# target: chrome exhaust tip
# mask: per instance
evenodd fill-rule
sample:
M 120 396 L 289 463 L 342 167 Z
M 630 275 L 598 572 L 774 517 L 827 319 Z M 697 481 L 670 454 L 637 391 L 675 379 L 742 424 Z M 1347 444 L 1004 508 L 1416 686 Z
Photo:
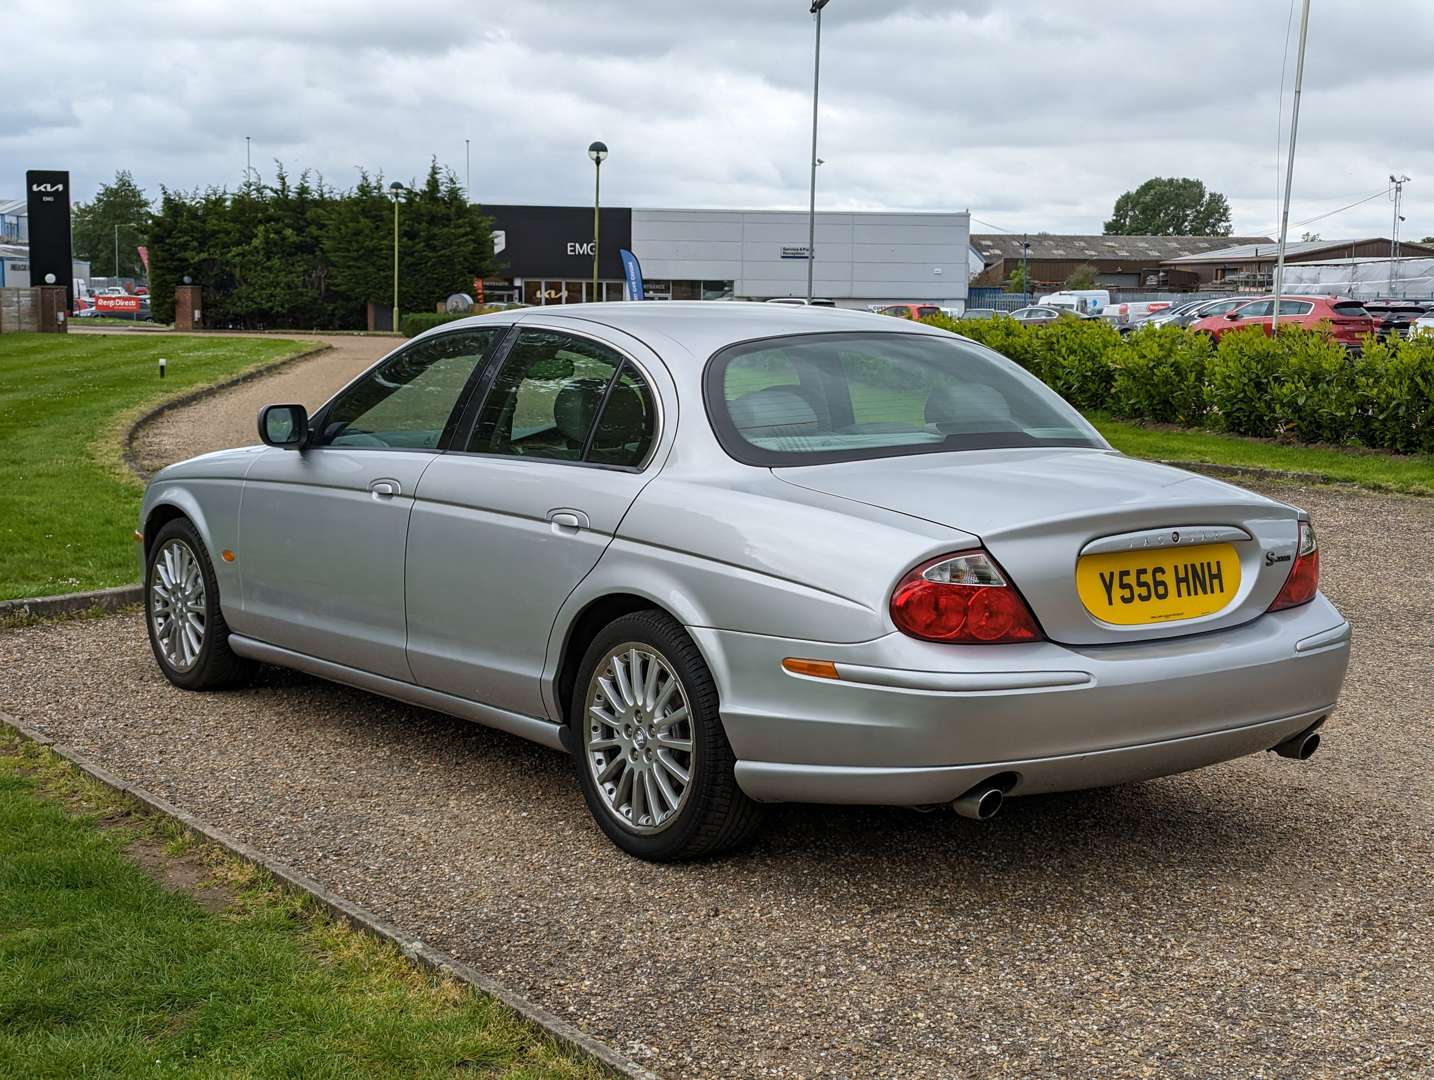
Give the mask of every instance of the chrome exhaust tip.
M 967 818 L 983 821 L 991 819 L 1000 809 L 1004 800 L 1004 792 L 1001 787 L 990 784 L 981 784 L 952 802 L 951 807 L 957 814 Z
M 1306 731 L 1287 740 L 1272 748 L 1275 753 L 1283 757 L 1300 761 L 1307 760 L 1317 751 L 1321 743 L 1321 735 L 1316 731 Z

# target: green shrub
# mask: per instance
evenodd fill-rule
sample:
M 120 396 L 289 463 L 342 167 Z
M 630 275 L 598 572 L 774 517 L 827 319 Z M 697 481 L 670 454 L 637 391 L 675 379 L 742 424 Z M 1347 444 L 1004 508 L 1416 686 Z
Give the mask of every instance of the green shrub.
M 1032 372 L 1074 406 L 1081 409 L 1102 408 L 1106 405 L 1115 372 L 1107 360 L 1107 353 L 1120 344 L 1120 334 L 1104 320 L 1084 320 L 1063 318 L 1045 326 L 1032 329 L 1033 364 L 1029 365 Z
M 1359 425 L 1356 435 L 1365 445 L 1409 453 L 1434 453 L 1434 335 L 1421 334 L 1410 340 L 1393 338 L 1383 343 L 1367 341 L 1363 357 L 1355 366 L 1353 382 Z
M 1281 345 L 1257 327 L 1227 332 L 1222 338 L 1208 366 L 1207 400 L 1216 427 L 1235 434 L 1271 438 L 1279 433 L 1279 422 L 1272 406 L 1276 386 L 1281 376 Z
M 957 320 L 936 315 L 924 321 L 980 342 L 1022 365 L 1080 410 L 1101 409 L 1122 417 L 1193 426 L 1207 424 L 1237 435 L 1288 438 L 1307 443 L 1355 444 L 1408 453 L 1434 453 L 1434 334 L 1383 343 L 1367 338 L 1362 356 L 1352 356 L 1324 332 L 1291 325 L 1272 338 L 1256 327 L 1228 332 L 1215 347 L 1209 338 L 1174 327 L 1142 328 L 1122 339 L 1112 326 L 1097 320 L 1064 320 L 1042 327 L 1024 326 L 1010 319 Z
M 1207 369 L 1213 349 L 1208 336 L 1191 334 L 1179 327 L 1168 326 L 1143 328 L 1126 336 L 1119 345 L 1107 353 L 1107 360 L 1115 371 L 1107 408 L 1116 416 L 1193 426 L 1203 423 L 1208 413 L 1206 394 Z
M 1034 350 L 1034 329 L 1009 318 L 998 315 L 989 319 L 952 319 L 943 315 L 930 316 L 923 321 L 969 338 L 989 347 L 1031 371 L 1035 361 Z
M 459 319 L 469 317 L 469 314 L 456 314 L 433 312 L 420 312 L 400 315 L 399 330 L 405 338 L 411 338 L 432 328 Z
M 1280 372 L 1272 388 L 1272 408 L 1277 420 L 1279 434 L 1307 443 L 1319 442 L 1343 444 L 1355 437 L 1358 427 L 1358 405 L 1355 392 L 1355 375 L 1358 359 L 1348 354 L 1345 348 L 1319 331 L 1292 326 L 1280 329 L 1277 342 Z

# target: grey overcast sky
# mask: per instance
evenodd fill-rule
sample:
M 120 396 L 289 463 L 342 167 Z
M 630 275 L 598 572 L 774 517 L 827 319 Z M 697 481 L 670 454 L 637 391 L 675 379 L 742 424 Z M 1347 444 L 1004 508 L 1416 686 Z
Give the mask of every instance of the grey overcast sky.
M 271 177 L 274 159 L 349 187 L 359 163 L 390 178 L 420 176 L 433 156 L 464 178 L 464 138 L 472 139 L 472 191 L 477 202 L 588 203 L 593 174 L 584 149 L 596 137 L 612 148 L 603 172 L 605 203 L 642 206 L 804 207 L 806 203 L 813 30 L 807 0 L 514 0 L 506 4 L 286 0 L 102 5 L 89 0 L 5 0 L 7 89 L 0 119 L 0 195 L 21 193 L 25 168 L 69 168 L 80 199 L 122 167 L 156 197 L 160 188 L 239 184 L 248 134 L 256 167 Z M 1288 117 L 1299 9 L 1288 0 L 1106 1 L 1096 4 L 978 0 L 831 0 L 823 19 L 819 208 L 963 209 L 1006 230 L 1099 232 L 1116 196 L 1153 175 L 1198 177 L 1230 198 L 1236 233 L 1275 233 L 1282 59 L 1290 26 L 1284 114 Z M 1330 238 L 1389 234 L 1388 174 L 1407 173 L 1405 238 L 1434 233 L 1434 0 L 1314 0 L 1300 126 L 1291 225 L 1377 193 L 1361 206 L 1302 227 Z

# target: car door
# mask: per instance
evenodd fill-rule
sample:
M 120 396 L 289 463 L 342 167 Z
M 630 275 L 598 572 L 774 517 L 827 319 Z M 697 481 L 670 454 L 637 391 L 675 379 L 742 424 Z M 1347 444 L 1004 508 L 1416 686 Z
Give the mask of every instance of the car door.
M 560 605 L 599 560 L 632 502 L 655 469 L 649 465 L 658 443 L 661 391 L 651 373 L 667 374 L 649 353 L 645 367 L 607 341 L 566 329 L 523 326 L 489 376 L 481 401 L 475 401 L 467 438 L 433 464 L 420 480 L 407 542 L 408 659 L 417 683 L 440 691 L 529 716 L 544 716 L 541 681 L 550 636 Z
M 395 679 L 412 680 L 405 653 L 404 556 L 409 517 L 420 478 L 452 435 L 479 366 L 500 341 L 507 327 L 487 327 L 428 336 L 391 355 L 342 391 L 314 417 L 310 444 L 303 450 L 268 449 L 259 457 L 246 476 L 240 510 L 238 558 L 243 596 L 237 632 L 298 652 Z

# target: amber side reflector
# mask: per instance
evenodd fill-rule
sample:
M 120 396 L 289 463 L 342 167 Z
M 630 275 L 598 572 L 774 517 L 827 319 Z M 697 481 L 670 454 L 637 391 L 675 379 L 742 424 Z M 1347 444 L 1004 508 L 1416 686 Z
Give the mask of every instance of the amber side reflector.
M 222 559 L 226 562 L 234 562 L 236 557 L 233 551 L 225 548 L 221 553 Z
M 839 680 L 840 676 L 834 663 L 829 661 L 794 658 L 787 658 L 782 661 L 782 667 L 790 673 L 812 677 Z
M 143 542 L 144 536 L 143 532 L 139 530 L 134 530 L 132 535 L 135 542 Z

